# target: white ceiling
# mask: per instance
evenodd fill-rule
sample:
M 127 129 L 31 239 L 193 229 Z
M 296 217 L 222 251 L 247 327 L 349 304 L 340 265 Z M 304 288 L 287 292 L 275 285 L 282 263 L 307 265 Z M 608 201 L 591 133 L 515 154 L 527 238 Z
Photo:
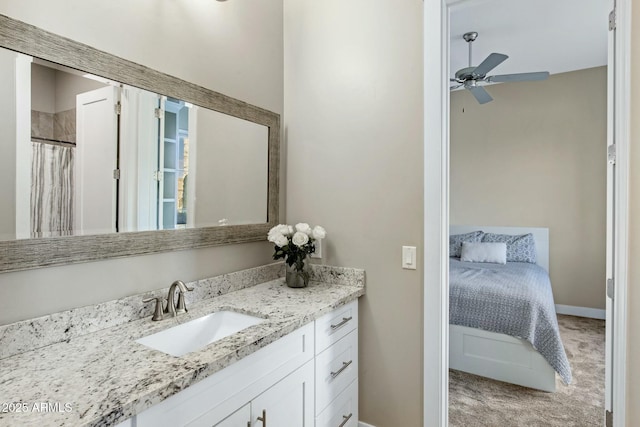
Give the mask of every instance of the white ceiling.
M 465 32 L 474 31 L 480 33 L 473 45 L 473 65 L 476 66 L 492 52 L 503 53 L 510 57 L 493 70 L 489 75 L 541 71 L 548 71 L 553 74 L 606 65 L 607 60 L 609 0 L 466 0 L 451 7 L 451 75 L 457 70 L 468 66 L 468 47 L 462 36 Z

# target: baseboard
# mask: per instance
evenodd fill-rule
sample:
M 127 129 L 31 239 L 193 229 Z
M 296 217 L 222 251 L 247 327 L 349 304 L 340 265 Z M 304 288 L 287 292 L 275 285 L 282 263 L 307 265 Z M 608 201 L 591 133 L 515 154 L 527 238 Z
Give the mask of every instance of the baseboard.
M 358 426 L 359 427 L 375 427 L 375 426 L 365 423 L 361 421 L 359 421 Z
M 563 305 L 556 304 L 555 306 L 557 315 L 558 314 L 570 315 L 580 317 L 591 318 L 604 320 L 606 317 L 606 311 L 603 309 L 597 309 L 593 308 Z

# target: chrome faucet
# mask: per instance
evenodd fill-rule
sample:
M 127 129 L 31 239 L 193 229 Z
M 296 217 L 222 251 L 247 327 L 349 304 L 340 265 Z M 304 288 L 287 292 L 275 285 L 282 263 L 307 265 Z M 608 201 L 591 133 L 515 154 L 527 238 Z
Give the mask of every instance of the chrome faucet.
M 188 291 L 193 291 L 193 288 L 189 288 L 185 285 L 183 281 L 177 280 L 172 283 L 169 289 L 166 308 L 164 312 L 172 316 L 187 312 L 187 310 L 184 299 L 184 293 Z M 177 287 L 179 291 L 177 303 L 174 302 L 175 296 L 175 291 Z
M 167 298 L 161 297 L 154 297 L 143 300 L 144 303 L 155 301 L 156 303 L 154 313 L 152 320 L 155 321 L 163 320 L 165 314 L 169 314 L 172 318 L 179 314 L 187 312 L 187 310 L 184 298 L 184 293 L 188 291 L 193 291 L 193 289 L 186 286 L 183 281 L 177 280 L 171 284 Z M 175 301 L 175 291 L 177 287 L 179 291 L 177 303 Z M 163 306 L 166 300 L 166 308 Z

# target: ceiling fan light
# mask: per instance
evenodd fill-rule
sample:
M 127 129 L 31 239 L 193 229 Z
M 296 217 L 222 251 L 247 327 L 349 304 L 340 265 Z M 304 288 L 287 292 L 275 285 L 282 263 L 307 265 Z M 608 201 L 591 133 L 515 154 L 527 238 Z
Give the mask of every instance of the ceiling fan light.
M 465 89 L 469 90 L 480 104 L 483 104 L 494 100 L 478 82 L 492 83 L 543 80 L 549 78 L 549 73 L 545 71 L 541 72 L 511 74 L 487 76 L 489 72 L 506 60 L 509 56 L 498 53 L 492 53 L 488 56 L 477 66 L 472 66 L 472 44 L 478 36 L 478 32 L 467 32 L 462 36 L 469 46 L 469 67 L 463 68 L 459 70 L 455 73 L 455 78 L 450 80 L 460 83 Z M 450 90 L 460 87 L 461 86 L 451 86 Z

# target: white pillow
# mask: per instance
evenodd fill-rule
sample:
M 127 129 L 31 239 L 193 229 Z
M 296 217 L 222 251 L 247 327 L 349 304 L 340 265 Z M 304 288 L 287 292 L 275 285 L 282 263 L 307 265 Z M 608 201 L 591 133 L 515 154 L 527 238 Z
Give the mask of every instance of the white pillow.
M 461 261 L 469 262 L 490 263 L 506 264 L 507 245 L 503 242 L 494 242 L 490 243 L 484 242 L 477 243 L 473 242 L 463 242 L 461 250 Z

